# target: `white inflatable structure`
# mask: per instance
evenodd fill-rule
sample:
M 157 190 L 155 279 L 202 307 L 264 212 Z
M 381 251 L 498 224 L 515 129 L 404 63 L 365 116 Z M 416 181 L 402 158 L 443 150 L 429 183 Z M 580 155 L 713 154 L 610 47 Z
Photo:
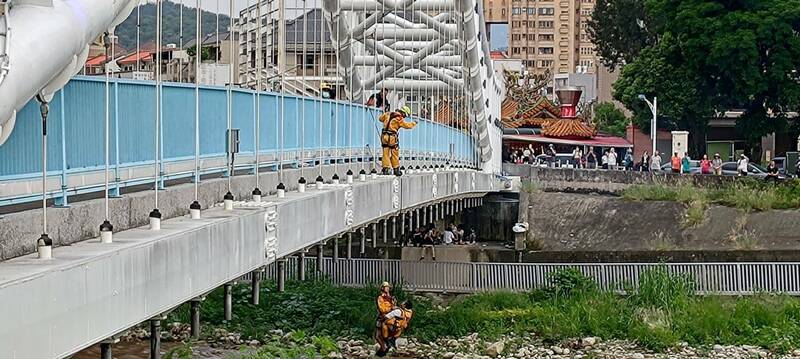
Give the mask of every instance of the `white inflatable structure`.
M 90 43 L 106 32 L 113 33 L 114 28 L 127 18 L 139 0 L 0 0 L 3 14 L 0 18 L 0 146 L 8 139 L 14 127 L 17 112 L 37 95 L 47 101 L 75 75 L 82 69 L 88 55 Z

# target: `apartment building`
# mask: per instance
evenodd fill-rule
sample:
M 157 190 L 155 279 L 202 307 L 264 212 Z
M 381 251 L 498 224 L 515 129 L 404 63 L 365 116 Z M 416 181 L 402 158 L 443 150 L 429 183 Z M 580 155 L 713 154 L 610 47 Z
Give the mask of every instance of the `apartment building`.
M 528 72 L 541 73 L 548 69 L 554 74 L 577 73 L 596 73 L 596 65 L 594 47 L 588 37 L 587 22 L 591 17 L 595 0 L 483 0 L 485 20 L 489 24 L 508 24 L 508 53 L 511 58 L 521 59 Z

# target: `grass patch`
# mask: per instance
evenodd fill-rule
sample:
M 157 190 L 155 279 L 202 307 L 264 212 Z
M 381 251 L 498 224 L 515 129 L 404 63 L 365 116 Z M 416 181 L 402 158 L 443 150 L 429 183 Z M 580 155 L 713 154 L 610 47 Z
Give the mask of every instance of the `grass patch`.
M 673 185 L 658 183 L 632 186 L 623 191 L 622 197 L 629 200 L 640 201 L 677 201 L 687 205 L 687 220 L 685 224 L 693 226 L 703 222 L 705 208 L 711 203 L 736 208 L 746 211 L 765 211 L 773 209 L 800 209 L 800 180 L 790 180 L 777 184 L 751 178 L 742 178 L 732 182 L 723 183 L 717 188 L 708 188 L 694 186 L 688 183 L 681 183 Z
M 431 341 L 444 337 L 459 338 L 476 332 L 487 341 L 506 334 L 533 332 L 552 344 L 573 337 L 598 336 L 607 339 L 623 339 L 632 340 L 647 348 L 661 351 L 683 341 L 695 346 L 718 344 L 727 345 L 755 345 L 779 352 L 791 351 L 800 345 L 800 300 L 792 297 L 764 295 L 746 298 L 735 298 L 693 295 L 693 279 L 669 273 L 664 266 L 642 273 L 637 284 L 629 288 L 624 295 L 600 289 L 593 281 L 574 270 L 564 270 L 551 275 L 549 285 L 527 293 L 487 292 L 458 298 L 444 307 L 434 307 L 426 298 L 414 297 L 415 315 L 408 333 L 423 341 Z M 336 287 L 324 281 L 288 283 L 286 293 L 278 293 L 274 284 L 264 282 L 261 304 L 257 307 L 248 303 L 248 286 L 238 284 L 234 289 L 234 319 L 229 322 L 222 320 L 222 291 L 214 291 L 202 305 L 205 336 L 217 328 L 240 332 L 244 338 L 260 340 L 266 344 L 256 352 L 242 356 L 250 358 L 266 358 L 327 353 L 335 350 L 335 338 L 344 336 L 368 341 L 374 328 L 376 288 L 356 289 Z M 189 310 L 184 306 L 173 312 L 169 320 L 187 322 Z M 292 335 L 269 339 L 269 330 L 280 329 Z M 411 296 L 397 288 L 395 293 L 401 301 Z M 295 344 L 291 346 L 280 344 L 288 340 Z

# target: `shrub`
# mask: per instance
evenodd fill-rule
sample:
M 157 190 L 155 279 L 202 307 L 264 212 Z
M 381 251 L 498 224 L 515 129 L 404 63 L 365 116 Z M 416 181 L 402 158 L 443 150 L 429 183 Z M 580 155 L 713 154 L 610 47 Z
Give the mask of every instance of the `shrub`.
M 532 298 L 535 300 L 540 300 L 563 297 L 570 297 L 574 295 L 579 295 L 594 292 L 597 288 L 596 284 L 593 280 L 574 268 L 568 268 L 553 272 L 548 275 L 549 285 L 543 288 L 534 291 Z

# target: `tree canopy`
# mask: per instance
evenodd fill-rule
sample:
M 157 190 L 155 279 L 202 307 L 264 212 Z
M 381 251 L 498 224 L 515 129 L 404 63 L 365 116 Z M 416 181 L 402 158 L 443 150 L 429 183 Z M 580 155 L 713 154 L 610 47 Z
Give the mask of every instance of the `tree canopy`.
M 648 107 L 638 99 L 638 95 L 659 96 L 659 128 L 684 129 L 693 133 L 693 150 L 700 151 L 709 116 L 728 110 L 735 109 L 744 111 L 744 115 L 737 119 L 737 127 L 752 147 L 757 147 L 762 136 L 774 132 L 781 133 L 787 130 L 787 112 L 800 110 L 800 0 L 643 0 L 638 10 L 632 0 L 600 0 L 595 11 L 597 17 L 589 24 L 591 36 L 605 65 L 624 64 L 620 78 L 614 85 L 614 96 L 634 113 L 634 122 L 645 128 L 651 116 Z
M 599 131 L 617 136 L 624 136 L 629 121 L 625 114 L 612 103 L 608 102 L 603 102 L 596 105 L 594 111 L 594 122 Z

